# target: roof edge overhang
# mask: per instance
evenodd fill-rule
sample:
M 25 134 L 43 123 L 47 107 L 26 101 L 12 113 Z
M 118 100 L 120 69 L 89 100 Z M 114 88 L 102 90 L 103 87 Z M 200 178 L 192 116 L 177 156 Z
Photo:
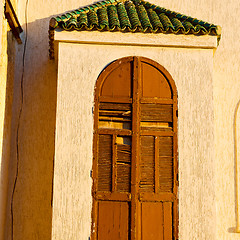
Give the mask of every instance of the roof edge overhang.
M 187 35 L 165 34 L 154 34 L 134 33 L 110 32 L 88 31 L 67 31 L 56 29 L 50 32 L 50 58 L 53 59 L 56 52 L 54 54 L 54 47 L 60 42 L 82 44 L 112 45 L 138 46 L 160 47 L 177 48 L 187 48 L 210 49 L 216 49 L 218 45 L 218 36 L 204 35 L 197 36 L 195 35 Z

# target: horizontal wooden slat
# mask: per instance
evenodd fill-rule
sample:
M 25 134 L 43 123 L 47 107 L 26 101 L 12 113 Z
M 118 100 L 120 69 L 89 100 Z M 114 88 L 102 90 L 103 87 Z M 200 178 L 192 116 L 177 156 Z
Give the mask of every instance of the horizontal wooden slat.
M 149 130 L 141 130 L 140 134 L 143 136 L 173 136 L 174 134 L 174 132 L 170 130 L 166 129 L 162 129 L 158 131 L 154 131 L 152 128 Z
M 99 107 L 100 112 L 102 110 L 107 110 L 124 111 L 131 111 L 132 107 L 132 104 L 128 103 L 117 103 L 116 101 L 114 102 L 100 102 Z
M 157 132 L 158 131 L 163 131 L 161 130 L 166 131 L 168 130 L 168 131 L 172 129 L 173 128 L 168 127 L 170 128 L 153 127 L 141 127 L 141 130 L 144 131 L 153 131 Z
M 93 195 L 96 200 L 100 200 L 107 201 L 107 200 L 112 201 L 131 201 L 131 195 L 130 193 L 120 192 L 122 193 L 118 192 L 111 193 L 105 192 L 99 192 L 101 191 L 98 192 L 93 194 Z
M 154 193 L 149 193 L 145 192 L 143 193 L 139 193 L 139 200 L 142 201 L 159 202 L 173 202 L 176 198 L 174 194 L 170 193 L 158 193 L 160 194 Z
M 107 109 L 108 110 L 100 110 L 99 112 L 99 116 L 116 117 L 131 117 L 131 111 L 129 110 L 120 111 L 119 109 L 119 111 L 115 110 L 111 110 Z
M 141 127 L 145 127 L 158 128 L 162 129 L 163 128 L 168 128 L 166 129 L 172 128 L 172 123 L 164 122 L 149 121 L 147 122 L 142 121 L 140 124 Z
M 141 121 L 153 121 L 168 122 L 172 122 L 173 120 L 173 109 L 172 105 L 153 104 L 141 104 Z
M 131 119 L 126 117 L 113 117 L 101 116 L 100 118 L 99 116 L 99 121 L 105 121 L 120 122 L 131 122 Z
M 111 98 L 113 97 L 108 97 L 100 96 L 99 99 L 100 102 L 107 102 L 111 103 L 110 102 L 114 103 L 118 102 L 116 103 L 132 103 L 132 98 L 117 97 Z
M 96 132 L 99 134 L 106 135 L 104 134 L 109 135 L 117 134 L 119 136 L 130 136 L 132 135 L 132 131 L 127 129 L 98 129 Z
M 117 130 L 126 129 L 130 130 L 131 128 L 131 121 L 123 122 L 125 121 L 102 121 L 102 120 L 98 122 L 99 129 L 115 129 Z
M 131 161 L 131 145 L 123 144 L 117 144 L 117 163 L 130 163 Z
M 127 129 L 131 129 L 131 104 L 127 103 L 109 103 L 103 102 L 105 103 L 100 103 L 99 118 L 99 128 Z
M 143 122 L 143 120 L 140 124 L 141 128 L 141 130 L 150 131 L 172 131 L 172 123 L 164 122 L 154 122 L 148 121 L 150 122 Z
M 173 99 L 165 98 L 141 98 L 140 102 L 143 103 L 152 103 L 167 104 L 173 104 Z

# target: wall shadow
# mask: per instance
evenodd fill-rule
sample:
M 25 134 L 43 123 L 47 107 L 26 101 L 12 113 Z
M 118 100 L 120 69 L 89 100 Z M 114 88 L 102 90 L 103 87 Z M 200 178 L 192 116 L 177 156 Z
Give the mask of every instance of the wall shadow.
M 6 220 L 5 239 L 12 239 L 12 222 L 11 205 L 13 188 L 17 169 L 17 127 L 19 126 L 18 156 L 18 176 L 13 201 L 13 236 L 14 240 L 31 239 L 39 239 L 46 240 L 51 239 L 52 217 L 52 198 L 53 170 L 55 147 L 56 104 L 57 98 L 57 64 L 53 60 L 49 60 L 48 51 L 48 29 L 50 17 L 32 22 L 27 24 L 27 38 L 23 84 L 23 104 L 21 101 L 21 81 L 23 69 L 23 53 L 24 43 L 17 46 L 16 52 L 13 88 L 8 90 L 13 92 L 12 108 L 8 103 L 7 109 L 11 108 L 11 116 L 10 145 L 10 149 L 8 194 Z M 23 43 L 25 41 L 26 25 L 23 26 L 24 32 L 22 36 Z M 22 112 L 19 125 L 19 114 L 22 103 Z M 9 131 L 8 127 L 5 131 Z
M 4 109 L 3 124 L 2 147 L 1 166 L 1 177 L 0 181 L 1 181 L 0 197 L 1 227 L 3 227 L 2 231 L 5 229 L 6 215 L 7 194 L 8 190 L 8 170 L 10 158 L 10 154 L 11 132 L 11 121 L 12 111 L 13 89 L 14 74 L 15 54 L 15 47 L 16 41 L 10 31 L 3 33 L 3 37 L 6 41 L 6 46 L 2 46 L 6 49 L 1 49 L 4 51 L 6 50 L 5 61 L 3 62 L 4 66 L 2 66 L 5 70 L 1 69 L 4 73 L 6 70 L 6 79 L 2 79 L 6 81 L 6 88 L 3 90 L 6 92 L 5 99 L 4 103 L 5 103 Z M 0 239 L 3 239 L 4 232 L 1 232 Z

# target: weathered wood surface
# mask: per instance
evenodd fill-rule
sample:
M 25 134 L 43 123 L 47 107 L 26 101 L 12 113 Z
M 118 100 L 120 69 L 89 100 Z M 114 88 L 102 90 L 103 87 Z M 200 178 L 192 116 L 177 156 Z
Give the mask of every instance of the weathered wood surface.
M 169 82 L 151 61 L 150 63 L 135 56 L 134 58 L 124 59 L 124 63 L 121 67 L 115 63 L 115 67 L 110 65 L 109 71 L 105 70 L 103 75 L 100 75 L 99 89 L 97 88 L 95 99 L 96 103 L 95 116 L 95 137 L 99 136 L 97 145 L 94 151 L 97 156 L 97 164 L 94 170 L 97 174 L 92 174 L 96 178 L 97 186 L 93 191 L 94 209 L 93 221 L 96 227 L 92 235 L 92 240 L 107 239 L 119 239 L 144 240 L 158 239 L 169 240 L 177 236 L 177 190 L 176 181 L 177 166 L 176 143 L 176 118 L 174 114 L 176 109 L 176 101 Z M 118 79 L 123 85 L 118 93 L 117 89 L 119 86 Z M 124 124 L 129 122 L 128 130 Z M 150 90 L 155 86 L 157 90 Z

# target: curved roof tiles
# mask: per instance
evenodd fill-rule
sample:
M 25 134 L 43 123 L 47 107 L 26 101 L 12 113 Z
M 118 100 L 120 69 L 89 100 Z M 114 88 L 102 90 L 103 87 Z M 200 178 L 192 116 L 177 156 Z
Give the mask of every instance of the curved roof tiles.
M 50 29 L 49 33 L 50 41 L 50 58 L 53 58 L 53 30 L 57 28 L 70 31 L 72 30 L 83 31 L 85 30 L 90 31 L 113 31 L 127 32 L 160 33 L 187 34 L 202 35 L 214 35 L 220 37 L 221 33 L 221 27 L 210 23 L 163 8 L 143 0 L 104 0 L 88 6 L 77 9 L 55 17 L 50 20 Z
M 220 35 L 220 30 L 219 26 L 202 21 L 158 6 L 152 4 L 143 0 L 125 0 L 121 1 L 117 0 L 105 0 L 67 13 L 56 17 L 52 18 L 50 22 L 50 27 L 54 29 L 56 28 L 60 28 L 64 30 L 88 30 L 111 31 L 134 32 L 170 33 L 187 34 L 204 35 L 208 34 L 215 35 Z

